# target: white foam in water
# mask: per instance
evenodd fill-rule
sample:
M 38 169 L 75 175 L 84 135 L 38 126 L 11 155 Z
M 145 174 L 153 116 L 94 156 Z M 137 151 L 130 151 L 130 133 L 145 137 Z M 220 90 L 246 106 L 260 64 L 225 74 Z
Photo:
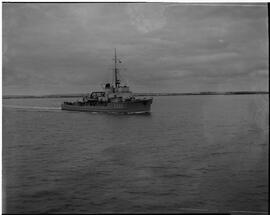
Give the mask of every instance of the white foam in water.
M 4 108 L 12 108 L 21 109 L 40 110 L 59 110 L 62 108 L 58 107 L 49 107 L 33 106 L 25 106 L 9 105 L 3 105 Z

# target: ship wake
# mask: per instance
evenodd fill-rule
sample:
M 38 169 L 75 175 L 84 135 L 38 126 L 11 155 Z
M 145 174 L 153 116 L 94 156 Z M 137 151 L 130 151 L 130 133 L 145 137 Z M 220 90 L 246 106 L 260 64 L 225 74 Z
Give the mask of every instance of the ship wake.
M 19 109 L 33 111 L 59 111 L 62 109 L 59 107 L 50 107 L 34 106 L 27 106 L 11 105 L 3 105 L 3 108 L 8 108 Z

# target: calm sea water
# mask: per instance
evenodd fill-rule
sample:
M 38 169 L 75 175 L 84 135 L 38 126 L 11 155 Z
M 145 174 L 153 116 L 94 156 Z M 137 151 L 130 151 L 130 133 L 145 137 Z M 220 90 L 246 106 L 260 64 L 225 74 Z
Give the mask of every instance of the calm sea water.
M 61 102 L 68 99 L 3 99 L 3 211 L 10 213 L 46 213 L 69 212 L 75 213 L 118 212 L 174 212 L 227 211 L 242 212 L 249 211 L 266 212 L 268 203 L 268 144 L 269 138 L 268 113 L 268 95 L 244 95 L 222 96 L 188 96 L 154 97 L 151 115 L 117 115 L 62 111 L 58 109 Z

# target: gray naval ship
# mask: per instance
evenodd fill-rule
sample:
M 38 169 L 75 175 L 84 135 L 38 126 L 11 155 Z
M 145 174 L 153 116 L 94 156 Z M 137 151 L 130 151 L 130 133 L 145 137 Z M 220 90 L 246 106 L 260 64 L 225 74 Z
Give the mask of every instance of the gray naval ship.
M 61 104 L 61 110 L 75 111 L 98 112 L 119 113 L 123 113 L 127 114 L 131 113 L 150 113 L 153 98 L 147 98 L 135 97 L 127 85 L 122 86 L 119 77 L 119 73 L 120 69 L 118 67 L 118 63 L 121 63 L 120 59 L 116 55 L 116 50 L 115 48 L 114 61 L 114 70 L 113 68 L 114 75 L 114 84 L 108 83 L 103 86 L 103 91 L 89 93 L 83 96 L 81 100 L 70 102 L 65 102 Z

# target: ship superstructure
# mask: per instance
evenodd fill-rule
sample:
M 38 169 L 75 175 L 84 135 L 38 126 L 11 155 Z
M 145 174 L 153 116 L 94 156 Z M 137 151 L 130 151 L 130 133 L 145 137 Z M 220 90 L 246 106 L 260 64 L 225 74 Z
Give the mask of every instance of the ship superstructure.
M 121 85 L 121 81 L 119 77 L 119 72 L 118 63 L 122 62 L 117 57 L 115 48 L 114 59 L 114 70 L 113 68 L 114 79 L 113 83 L 106 83 L 104 87 L 103 86 L 103 91 L 100 91 L 89 93 L 82 97 L 82 100 L 73 102 L 64 102 L 61 106 L 62 110 L 77 111 L 100 112 L 106 112 L 129 113 L 143 113 L 150 112 L 151 106 L 153 99 L 151 98 L 147 98 L 135 97 L 127 85 Z

